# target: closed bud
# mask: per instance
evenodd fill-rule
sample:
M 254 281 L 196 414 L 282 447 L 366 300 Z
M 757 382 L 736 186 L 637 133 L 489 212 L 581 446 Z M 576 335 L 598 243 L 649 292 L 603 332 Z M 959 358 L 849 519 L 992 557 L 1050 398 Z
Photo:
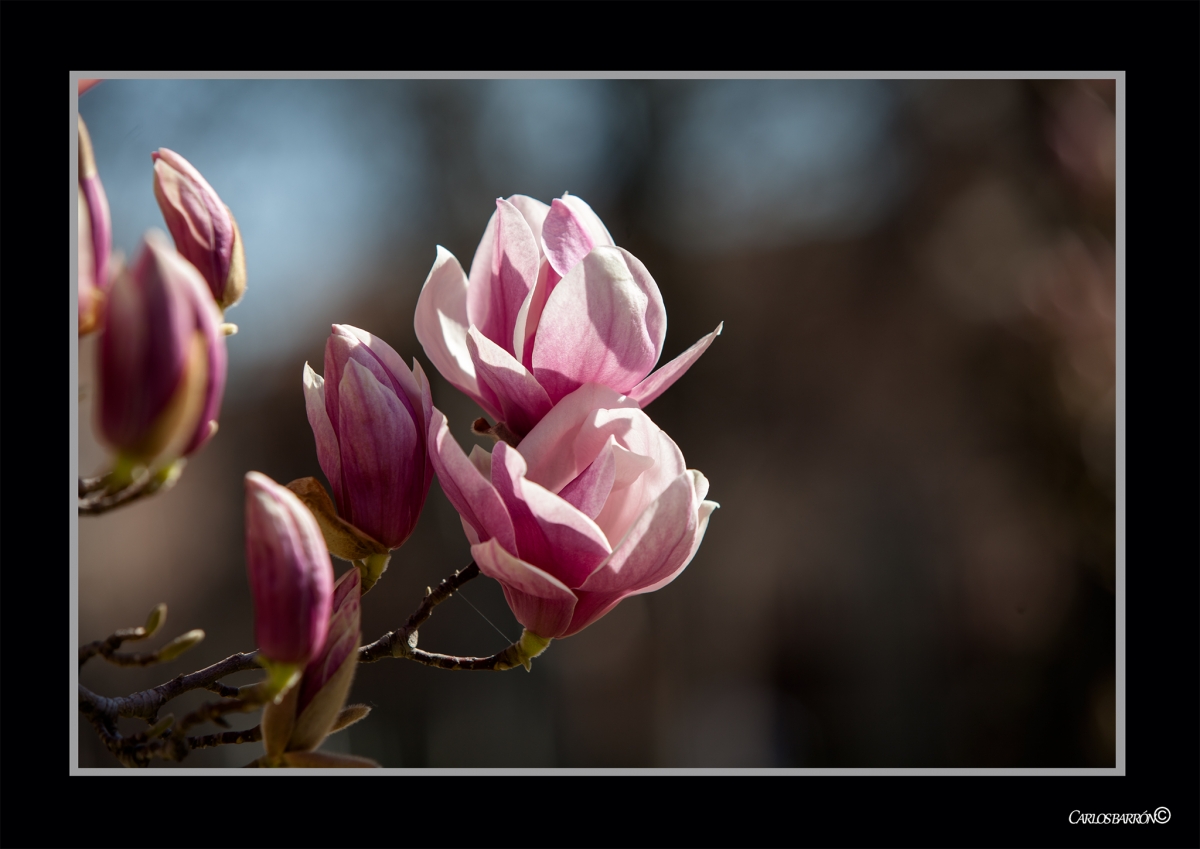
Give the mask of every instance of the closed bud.
M 425 442 L 433 410 L 429 383 L 416 360 L 411 370 L 390 346 L 368 332 L 346 325 L 335 325 L 326 345 L 324 378 L 306 364 L 303 374 L 307 413 L 315 437 L 318 460 L 331 485 L 341 518 L 381 545 L 386 552 L 403 544 L 415 528 L 434 474 Z
M 238 226 L 231 212 L 198 170 L 180 155 L 165 147 L 151 154 L 154 161 L 154 193 L 179 252 L 199 270 L 207 283 L 214 299 L 223 310 L 237 303 L 245 292 L 246 274 L 243 246 Z
M 254 600 L 256 639 L 263 655 L 275 664 L 303 664 L 321 649 L 328 633 L 333 596 L 333 575 L 331 561 L 315 517 L 292 492 L 257 471 L 245 475 L 246 503 L 246 556 L 248 573 Z
M 97 171 L 90 136 L 81 117 L 78 122 L 79 238 L 79 335 L 84 335 L 97 328 L 104 305 L 104 297 L 110 286 L 109 268 L 112 228 L 108 202 Z
M 171 248 L 161 233 L 150 231 L 131 269 L 122 269 L 113 284 L 99 346 L 98 431 L 124 462 L 163 468 L 198 449 L 214 434 L 225 385 L 227 362 L 225 340 L 219 329 L 220 317 L 197 271 Z

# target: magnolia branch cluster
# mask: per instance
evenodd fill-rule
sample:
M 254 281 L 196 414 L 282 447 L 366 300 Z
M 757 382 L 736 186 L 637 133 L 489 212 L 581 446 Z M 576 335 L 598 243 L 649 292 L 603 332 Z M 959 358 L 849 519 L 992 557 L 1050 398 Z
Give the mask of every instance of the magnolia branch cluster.
M 179 762 L 192 750 L 218 746 L 262 741 L 262 726 L 191 737 L 187 732 L 208 721 L 228 729 L 226 714 L 248 712 L 262 707 L 264 701 L 255 698 L 255 686 L 233 687 L 222 684 L 222 679 L 239 672 L 260 669 L 257 651 L 238 653 L 198 671 L 180 675 L 156 687 L 122 697 L 108 698 L 79 685 L 79 706 L 81 714 L 90 721 L 106 748 L 125 766 L 145 767 L 155 758 Z M 460 587 L 480 574 L 474 561 L 429 591 L 403 626 L 358 649 L 358 663 L 371 663 L 387 657 L 403 658 L 434 667 L 455 670 L 501 671 L 529 665 L 519 642 L 489 657 L 461 657 L 418 650 L 418 630 L 431 616 L 435 607 L 450 598 Z M 79 647 L 79 669 L 95 656 L 119 666 L 145 666 L 174 659 L 203 640 L 203 631 L 191 630 L 154 652 L 132 653 L 118 651 L 125 642 L 147 639 L 160 629 L 166 618 L 166 604 L 160 604 L 150 615 L 145 626 L 116 631 L 108 637 Z M 196 690 L 209 690 L 224 698 L 210 702 L 176 720 L 173 714 L 159 715 L 164 706 L 181 695 Z M 337 731 L 366 716 L 368 709 L 358 704 L 345 707 L 334 726 Z M 145 720 L 146 730 L 123 736 L 116 727 L 121 717 Z

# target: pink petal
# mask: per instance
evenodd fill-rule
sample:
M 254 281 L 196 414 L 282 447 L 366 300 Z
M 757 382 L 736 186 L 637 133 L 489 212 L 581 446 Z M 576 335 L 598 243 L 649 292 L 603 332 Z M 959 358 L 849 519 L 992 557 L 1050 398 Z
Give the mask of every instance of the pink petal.
M 616 462 L 614 456 L 615 438 L 610 436 L 609 442 L 592 463 L 578 476 L 558 492 L 559 497 L 567 501 L 588 517 L 594 519 L 601 511 L 611 491 L 616 475 Z
M 609 496 L 596 522 L 614 544 L 624 536 L 636 518 L 678 477 L 686 471 L 686 463 L 677 445 L 640 410 L 624 408 L 594 411 L 578 430 L 574 449 L 577 456 L 595 457 L 611 436 L 615 437 L 614 456 L 616 464 L 616 476 Z
M 562 582 L 544 571 L 514 556 L 502 547 L 497 540 L 493 539 L 471 547 L 472 555 L 484 574 L 500 582 L 510 607 L 518 621 L 529 631 L 544 638 L 556 638 L 571 620 L 571 615 L 576 603 L 576 597 Z
M 549 295 L 538 327 L 532 360 L 533 372 L 555 403 L 584 383 L 602 383 L 625 394 L 648 374 L 660 355 L 665 334 L 666 317 L 659 289 L 640 261 L 619 247 L 597 247 L 572 269 Z
M 563 638 L 574 635 L 610 612 L 619 602 L 632 593 L 621 592 L 617 593 L 593 593 L 580 590 L 575 590 L 578 600 L 572 614 L 571 621 L 558 637 Z
M 443 491 L 463 520 L 474 529 L 479 540 L 485 541 L 494 537 L 505 548 L 516 551 L 516 540 L 511 520 L 502 500 L 490 482 L 481 475 L 450 434 L 445 415 L 435 409 L 428 437 L 429 452 Z
M 421 487 L 424 481 L 422 448 L 414 420 L 395 393 L 365 366 L 353 358 L 347 364 L 340 386 L 340 439 L 346 520 L 390 548 L 395 548 L 405 540 L 415 525 L 423 502 Z
M 542 244 L 549 264 L 562 278 L 595 247 L 596 243 L 583 223 L 562 200 L 556 199 L 552 202 L 542 230 Z
M 582 589 L 574 590 L 579 600 L 574 611 L 571 623 L 559 637 L 565 637 L 573 635 L 605 615 L 625 597 L 652 592 L 668 584 L 681 574 L 693 558 L 702 540 L 711 514 L 719 505 L 711 501 L 702 501 L 699 506 L 690 544 L 682 561 L 674 570 L 656 582 L 632 591 L 624 590 L 613 592 L 589 592 Z M 697 497 L 702 497 L 702 493 L 707 491 L 707 481 L 698 471 L 690 470 L 696 482 Z M 601 576 L 596 579 L 598 584 L 608 576 Z M 601 567 L 597 575 L 606 568 Z
M 628 394 L 644 408 L 668 388 L 692 366 L 722 332 L 724 322 L 721 322 L 715 330 L 702 338 L 673 360 L 656 370 L 633 388 Z
M 525 435 L 552 407 L 545 391 L 529 372 L 510 354 L 487 338 L 473 325 L 468 331 L 467 346 L 475 366 L 479 388 L 485 399 L 500 409 L 503 421 L 516 434 Z
M 529 370 L 532 366 L 532 356 L 534 345 L 534 339 L 548 295 L 562 278 L 550 266 L 547 260 L 542 258 L 537 281 L 519 310 L 514 331 L 513 341 L 515 358 Z
M 498 443 L 492 453 L 492 483 L 502 499 L 512 520 L 517 543 L 514 553 L 572 587 L 580 584 L 611 554 L 611 547 L 598 526 L 568 502 L 525 478 L 526 466 L 519 452 L 504 443 Z
M 565 192 L 561 201 L 568 206 L 578 220 L 582 222 L 595 245 L 602 246 L 615 246 L 615 241 L 601 220 L 587 203 L 578 197 Z
M 347 325 L 333 325 L 334 332 L 353 336 L 385 368 L 397 393 L 403 393 L 415 418 L 424 417 L 416 411 L 423 410 L 421 389 L 413 373 L 394 349 L 381 339 L 364 330 Z M 361 363 L 367 364 L 366 360 L 359 357 Z
M 531 229 L 535 241 L 540 247 L 543 224 L 550 209 L 549 205 L 528 196 L 516 194 L 507 199 L 522 215 Z
M 706 500 L 701 502 L 698 512 L 698 521 L 693 540 L 688 553 L 680 566 L 667 576 L 654 583 L 636 591 L 637 595 L 655 591 L 667 585 L 677 578 L 692 560 L 705 534 L 711 513 L 720 506 L 717 502 Z
M 485 407 L 490 415 L 496 417 L 498 412 L 487 407 L 480 398 L 472 361 L 466 347 L 466 336 L 469 323 L 467 316 L 467 278 L 456 258 L 439 245 L 436 260 L 424 284 L 417 303 L 414 319 L 414 327 L 418 340 L 432 363 L 447 381 Z
M 637 409 L 636 403 L 608 387 L 596 384 L 587 384 L 560 400 L 521 441 L 520 450 L 528 466 L 527 479 L 541 485 L 552 492 L 558 492 L 592 463 L 604 442 L 584 446 L 585 451 L 577 451 L 575 443 L 584 424 L 599 409 Z
M 303 374 L 303 381 L 307 416 L 313 431 L 319 463 L 334 492 L 335 499 L 339 504 L 343 503 L 340 448 L 325 406 L 324 379 L 313 370 L 306 361 Z
M 467 314 L 470 325 L 474 325 L 487 337 L 511 354 L 517 317 L 523 303 L 536 284 L 540 262 L 540 251 L 529 225 L 518 209 L 506 200 L 497 199 L 497 207 L 472 264 L 467 293 Z M 491 246 L 484 245 L 491 233 Z
M 687 555 L 694 537 L 697 519 L 692 475 L 686 472 L 674 480 L 669 487 L 637 517 L 628 532 L 614 549 L 612 556 L 581 585 L 579 589 L 591 592 L 631 592 L 655 582 L 674 572 Z

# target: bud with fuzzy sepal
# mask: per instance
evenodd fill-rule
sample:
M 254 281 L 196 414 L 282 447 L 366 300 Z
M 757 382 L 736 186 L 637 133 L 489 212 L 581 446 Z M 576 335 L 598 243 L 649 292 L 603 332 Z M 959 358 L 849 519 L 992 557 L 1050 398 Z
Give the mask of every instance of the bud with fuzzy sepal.
M 264 746 L 267 754 L 254 765 L 261 766 L 320 767 L 364 767 L 379 766 L 374 761 L 353 756 L 316 751 L 327 736 L 365 717 L 370 709 L 360 705 L 345 705 L 357 665 L 358 650 L 361 640 L 361 577 L 357 569 L 349 569 L 338 581 L 334 589 L 332 612 L 323 648 L 306 665 L 299 685 L 294 687 L 277 703 L 265 705 L 262 723 Z
M 315 437 L 318 460 L 331 485 L 341 520 L 356 529 L 356 547 L 372 550 L 364 562 L 364 593 L 386 568 L 388 552 L 401 546 L 414 530 L 434 475 L 425 442 L 433 408 L 429 384 L 419 364 L 414 360 L 411 370 L 390 346 L 368 332 L 345 325 L 334 325 L 326 346 L 324 378 L 306 364 L 303 377 L 308 417 Z M 345 557 L 337 540 L 331 540 L 330 551 Z M 308 499 L 310 506 L 319 511 L 320 505 Z M 330 527 L 337 524 L 332 518 L 323 523 Z
M 224 309 L 237 303 L 245 292 L 246 274 L 243 244 L 237 224 L 229 209 L 197 169 L 177 153 L 164 147 L 151 154 L 154 161 L 154 193 L 179 252 L 200 271 L 218 305 Z

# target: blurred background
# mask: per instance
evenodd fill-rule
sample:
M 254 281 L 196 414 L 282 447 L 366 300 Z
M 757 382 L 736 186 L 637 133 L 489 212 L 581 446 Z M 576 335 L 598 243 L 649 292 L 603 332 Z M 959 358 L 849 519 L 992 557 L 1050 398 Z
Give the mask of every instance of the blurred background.
M 145 229 L 165 228 L 151 190 L 151 151 L 167 146 L 192 161 L 235 213 L 245 242 L 249 290 L 226 317 L 241 328 L 229 341 L 229 384 L 217 437 L 194 457 L 173 491 L 79 523 L 79 641 L 139 624 L 157 602 L 170 606 L 164 637 L 203 627 L 208 639 L 175 662 L 141 671 L 91 661 L 79 680 L 103 695 L 125 695 L 255 646 L 243 551 L 243 473 L 258 469 L 280 482 L 321 474 L 304 408 L 300 377 L 305 360 L 320 372 L 331 323 L 361 326 L 422 363 L 459 442 L 469 450 L 477 408 L 432 369 L 413 333 L 413 307 L 440 243 L 468 267 L 497 197 L 580 195 L 657 280 L 670 316 L 663 363 L 724 320 L 724 333 L 701 360 L 647 411 L 712 483 L 709 497 L 721 503 L 693 564 L 668 588 L 628 600 L 583 633 L 553 644 L 528 673 L 453 673 L 392 659 L 359 667 L 350 700 L 373 706 L 369 718 L 329 739 L 324 748 L 372 757 L 389 767 L 1115 766 L 1115 89 L 1109 81 L 191 81 L 108 80 L 79 98 L 113 214 L 114 247 L 132 255 Z M 420 525 L 363 604 L 364 642 L 401 625 L 435 583 L 471 561 L 459 520 L 434 481 Z M 490 655 L 521 634 L 496 583 L 482 576 L 438 609 L 419 634 L 425 650 Z M 80 341 L 80 473 L 103 471 L 108 457 L 93 435 L 94 335 Z M 258 743 L 193 752 L 183 766 L 241 766 L 262 754 Z M 83 720 L 78 722 L 80 766 L 117 766 Z M 213 696 L 201 691 L 171 705 L 176 715 Z

